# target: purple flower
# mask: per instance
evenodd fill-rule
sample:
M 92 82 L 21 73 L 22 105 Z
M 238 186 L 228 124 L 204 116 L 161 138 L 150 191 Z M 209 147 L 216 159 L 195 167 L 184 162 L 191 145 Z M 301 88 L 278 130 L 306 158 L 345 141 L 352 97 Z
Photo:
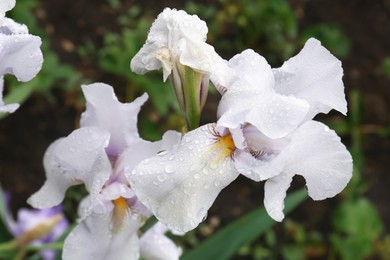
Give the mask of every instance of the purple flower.
M 19 238 L 28 232 L 30 232 L 35 228 L 39 227 L 39 225 L 53 221 L 53 219 L 58 219 L 51 230 L 49 231 L 47 235 L 41 238 L 32 241 L 30 244 L 35 245 L 41 245 L 50 243 L 56 241 L 65 231 L 68 228 L 69 224 L 62 212 L 62 206 L 58 206 L 51 208 L 41 210 L 33 209 L 22 208 L 18 210 L 16 221 L 12 216 L 9 205 L 10 203 L 10 197 L 9 193 L 5 193 L 6 210 L 5 215 L 6 226 L 8 227 L 9 231 L 15 238 Z M 46 260 L 55 259 L 55 250 L 42 250 L 41 253 L 42 257 Z

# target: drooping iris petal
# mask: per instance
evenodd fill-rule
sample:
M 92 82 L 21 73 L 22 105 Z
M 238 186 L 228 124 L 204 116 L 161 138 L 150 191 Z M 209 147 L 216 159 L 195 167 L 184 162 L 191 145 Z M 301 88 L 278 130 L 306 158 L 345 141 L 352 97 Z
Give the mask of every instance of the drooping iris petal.
M 178 260 L 182 253 L 182 249 L 176 246 L 173 241 L 163 234 L 168 231 L 168 228 L 160 222 L 157 222 L 154 226 L 147 231 L 140 239 L 140 255 L 142 259 L 149 260 Z
M 86 110 L 82 115 L 80 123 L 81 127 L 91 126 L 95 126 L 110 132 L 110 140 L 106 150 L 109 155 L 117 156 L 128 146 L 139 139 L 139 136 L 137 128 L 137 118 L 140 108 L 149 97 L 146 93 L 132 102 L 130 103 L 123 103 L 119 102 L 111 86 L 103 83 L 96 83 L 88 85 L 83 85 L 82 89 L 87 101 Z
M 78 224 L 73 231 L 69 234 L 64 243 L 62 258 L 65 260 L 81 260 L 88 259 L 103 260 L 110 259 L 127 260 L 138 259 L 139 255 L 139 249 L 137 233 L 136 232 L 140 225 L 139 218 L 133 218 L 129 213 L 124 220 L 124 225 L 122 230 L 120 230 L 116 233 L 112 233 L 110 226 L 112 221 L 110 212 L 103 212 L 100 214 L 93 213 Z
M 44 158 L 44 165 L 47 179 L 42 188 L 28 199 L 28 203 L 37 208 L 48 208 L 59 204 L 63 199 L 67 188 L 73 185 L 84 183 L 91 195 L 95 195 L 100 192 L 106 180 L 108 179 L 111 172 L 111 165 L 104 148 L 108 145 L 109 138 L 109 134 L 105 131 L 95 127 L 85 127 L 73 131 L 68 137 L 60 139 L 53 143 L 48 149 Z
M 15 6 L 15 0 L 4 0 L 0 1 L 0 19 L 5 16 L 5 13 L 10 10 Z
M 18 80 L 23 82 L 31 80 L 41 69 L 43 61 L 42 53 L 40 49 L 41 43 L 40 37 L 28 34 L 27 26 L 19 24 L 8 18 L 4 18 L 0 20 L 0 75 L 9 74 L 13 74 Z
M 352 157 L 340 140 L 336 133 L 321 123 L 314 121 L 308 121 L 297 129 L 297 131 L 292 134 L 290 143 L 286 147 L 274 160 L 283 167 L 281 174 L 268 180 L 265 185 L 265 195 L 264 204 L 271 217 L 278 221 L 282 220 L 284 216 L 282 211 L 284 207 L 284 199 L 286 195 L 286 191 L 290 185 L 293 175 L 302 175 L 306 181 L 309 196 L 315 200 L 320 200 L 333 197 L 344 189 L 352 176 Z
M 276 82 L 275 89 L 278 93 L 285 95 L 292 95 L 307 100 L 310 104 L 310 109 L 308 117 L 309 120 L 314 117 L 317 113 L 328 113 L 331 109 L 335 109 L 346 115 L 347 111 L 347 104 L 344 92 L 344 86 L 342 81 L 343 71 L 340 61 L 325 48 L 321 44 L 318 40 L 311 38 L 306 43 L 301 52 L 284 63 L 282 67 L 273 70 Z
M 215 124 L 208 124 L 189 132 L 184 136 L 179 144 L 168 151 L 164 151 L 151 158 L 142 161 L 131 173 L 128 177 L 131 185 L 137 196 L 143 204 L 150 208 L 158 219 L 172 230 L 180 232 L 185 232 L 194 228 L 202 221 L 210 207 L 221 190 L 234 180 L 240 174 L 234 169 L 234 164 L 231 158 L 232 151 L 230 146 L 232 141 L 217 137 L 214 128 Z
M 220 117 L 217 123 L 218 126 L 235 129 L 246 123 L 250 123 L 265 135 L 271 138 L 280 138 L 285 136 L 297 127 L 304 119 L 308 111 L 309 107 L 307 102 L 291 96 L 284 96 L 274 93 L 266 91 L 258 91 L 250 89 L 246 90 L 228 91 L 223 95 L 218 108 L 218 114 Z M 246 84 L 245 81 L 241 81 L 242 84 Z

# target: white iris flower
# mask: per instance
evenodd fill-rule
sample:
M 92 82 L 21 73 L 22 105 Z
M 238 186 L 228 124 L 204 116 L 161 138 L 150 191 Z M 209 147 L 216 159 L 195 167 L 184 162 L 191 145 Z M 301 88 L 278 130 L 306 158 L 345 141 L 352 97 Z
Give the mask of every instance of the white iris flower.
M 47 150 L 44 157 L 44 165 L 47 179 L 43 187 L 27 201 L 36 208 L 47 208 L 58 204 L 63 200 L 66 190 L 71 186 L 83 183 L 90 194 L 82 202 L 79 207 L 80 222 L 65 240 L 63 252 L 63 259 L 105 259 L 109 257 L 115 259 L 137 259 L 139 255 L 139 240 L 137 232 L 143 221 L 150 216 L 149 211 L 137 198 L 123 173 L 127 170 L 131 169 L 139 162 L 154 155 L 161 150 L 170 149 L 179 137 L 178 133 L 170 131 L 165 134 L 162 141 L 152 143 L 140 139 L 137 128 L 137 116 L 141 106 L 147 99 L 146 93 L 131 103 L 120 103 L 117 99 L 111 86 L 100 83 L 81 86 L 87 101 L 87 107 L 81 118 L 81 128 L 74 131 L 67 137 L 58 139 Z
M 124 171 L 138 198 L 155 214 L 158 219 L 172 229 L 183 232 L 193 229 L 202 221 L 219 192 L 236 178 L 240 173 L 256 181 L 267 180 L 265 186 L 265 207 L 272 218 L 279 221 L 283 219 L 284 198 L 294 175 L 301 175 L 305 178 L 309 195 L 316 201 L 334 196 L 346 186 L 352 175 L 352 160 L 351 156 L 334 131 L 321 123 L 311 120 L 319 112 L 327 113 L 332 107 L 346 114 L 346 103 L 343 90 L 341 63 L 314 39 L 310 39 L 300 53 L 288 61 L 280 69 L 272 70 L 264 58 L 250 50 L 245 51 L 229 61 L 229 67 L 235 71 L 236 78 L 226 85 L 214 79 L 220 90 L 224 93 L 218 109 L 219 119 L 216 124 L 208 124 L 185 134 L 180 143 L 171 149 L 143 161 L 133 171 Z

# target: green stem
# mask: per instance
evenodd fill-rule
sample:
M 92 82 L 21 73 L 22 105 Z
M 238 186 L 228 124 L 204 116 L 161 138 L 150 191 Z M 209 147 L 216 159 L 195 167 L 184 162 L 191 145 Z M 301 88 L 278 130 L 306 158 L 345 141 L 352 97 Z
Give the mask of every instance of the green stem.
M 3 243 L 0 244 L 0 252 L 15 250 L 16 246 L 16 242 L 15 240 L 11 240 L 11 241 Z

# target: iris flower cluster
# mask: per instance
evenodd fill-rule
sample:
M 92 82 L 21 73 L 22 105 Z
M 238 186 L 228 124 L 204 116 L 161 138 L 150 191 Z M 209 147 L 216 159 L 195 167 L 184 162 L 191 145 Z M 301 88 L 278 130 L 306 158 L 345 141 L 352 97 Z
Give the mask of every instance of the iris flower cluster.
M 175 131 L 167 131 L 159 142 L 151 142 L 141 139 L 137 129 L 137 115 L 148 97 L 146 93 L 130 103 L 122 103 L 118 101 L 111 86 L 101 83 L 81 86 L 87 103 L 80 121 L 80 128 L 50 145 L 44 156 L 44 166 L 47 178 L 43 187 L 29 198 L 28 202 L 35 208 L 43 209 L 58 205 L 63 201 L 66 191 L 70 186 L 84 184 L 89 194 L 79 205 L 79 222 L 64 241 L 63 259 L 139 259 L 178 259 L 182 251 L 164 234 L 169 230 L 175 233 L 184 233 L 197 227 L 204 219 L 209 209 L 220 192 L 241 174 L 256 182 L 265 181 L 264 205 L 269 215 L 278 222 L 283 219 L 284 198 L 294 176 L 301 175 L 305 179 L 309 196 L 317 201 L 335 196 L 345 188 L 352 175 L 352 158 L 336 133 L 323 124 L 313 119 L 318 113 L 328 113 L 332 108 L 346 115 L 347 107 L 342 79 L 343 73 L 341 62 L 315 39 L 309 39 L 301 51 L 278 68 L 271 68 L 266 59 L 249 48 L 228 61 L 221 58 L 206 40 L 208 30 L 206 24 L 195 15 L 189 15 L 185 12 L 167 8 L 157 17 L 150 30 L 145 44 L 132 60 L 130 67 L 133 72 L 143 74 L 149 71 L 162 69 L 164 82 L 169 78 L 181 108 L 186 116 L 188 132 L 182 134 Z M 199 126 L 202 109 L 206 101 L 210 79 L 221 95 L 216 122 Z M 154 226 L 144 233 L 139 230 L 152 214 L 159 220 Z

